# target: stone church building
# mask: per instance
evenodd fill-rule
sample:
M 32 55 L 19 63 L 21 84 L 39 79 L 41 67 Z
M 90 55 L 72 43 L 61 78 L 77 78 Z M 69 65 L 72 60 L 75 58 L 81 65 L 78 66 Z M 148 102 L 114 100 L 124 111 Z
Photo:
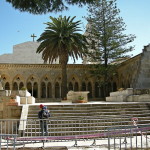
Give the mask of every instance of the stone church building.
M 40 43 L 34 42 L 26 42 L 13 46 L 13 54 L 4 54 L 0 56 L 0 73 L 2 81 L 3 86 L 5 90 L 19 90 L 23 87 L 26 87 L 31 94 L 31 95 L 35 97 L 37 102 L 41 101 L 41 100 L 49 102 L 54 101 L 60 101 L 61 97 L 60 98 L 61 88 L 61 66 L 58 64 L 59 60 L 56 61 L 51 64 L 44 64 L 40 54 L 36 54 L 36 50 L 39 44 Z M 143 89 L 150 88 L 150 45 L 144 47 L 143 52 L 139 54 L 120 63 L 117 71 L 118 75 L 110 81 L 109 86 L 110 92 L 115 91 L 120 88 L 124 88 L 124 89 L 128 88 Z M 83 63 L 85 64 L 68 64 L 67 68 L 68 84 L 68 91 L 72 90 L 75 91 L 88 91 L 90 92 L 88 96 L 90 100 L 101 100 L 103 97 L 103 87 L 99 86 L 97 78 L 90 75 L 90 69 L 92 64 Z

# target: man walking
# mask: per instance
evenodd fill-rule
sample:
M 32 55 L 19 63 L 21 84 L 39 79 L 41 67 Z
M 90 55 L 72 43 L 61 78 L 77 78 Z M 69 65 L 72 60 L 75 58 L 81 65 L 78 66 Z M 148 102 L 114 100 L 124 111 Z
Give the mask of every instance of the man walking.
M 41 106 L 39 106 L 41 110 L 40 110 L 38 114 L 38 118 L 40 119 L 40 124 L 41 132 L 41 136 L 48 136 L 48 127 L 47 123 L 48 119 L 50 116 L 50 114 L 48 110 L 47 111 L 47 107 L 42 104 L 39 105 Z

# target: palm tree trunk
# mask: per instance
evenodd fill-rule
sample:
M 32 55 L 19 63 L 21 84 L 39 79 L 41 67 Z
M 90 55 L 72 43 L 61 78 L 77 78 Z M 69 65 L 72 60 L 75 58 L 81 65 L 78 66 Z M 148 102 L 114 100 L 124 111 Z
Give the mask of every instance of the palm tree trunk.
M 68 55 L 67 53 L 63 53 L 60 57 L 59 60 L 60 58 L 60 62 L 62 69 L 62 76 L 61 91 L 61 95 L 62 99 L 66 98 L 67 96 L 67 91 L 68 93 L 67 88 L 67 69 Z
M 62 65 L 62 78 L 61 91 L 61 95 L 62 99 L 66 98 L 67 96 L 67 64 L 64 63 L 60 65 Z

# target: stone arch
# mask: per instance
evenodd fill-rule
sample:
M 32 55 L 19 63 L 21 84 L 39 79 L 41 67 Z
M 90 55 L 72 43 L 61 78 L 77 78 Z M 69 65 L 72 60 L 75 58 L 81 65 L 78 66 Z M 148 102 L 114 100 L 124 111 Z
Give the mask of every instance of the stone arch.
M 71 82 L 69 82 L 68 87 L 68 91 L 73 91 L 73 83 Z
M 27 82 L 27 85 L 26 86 L 29 93 L 32 94 L 32 86 L 31 82 Z
M 48 98 L 52 98 L 52 86 L 51 82 L 48 82 L 47 87 L 47 96 Z
M 39 79 L 36 75 L 35 75 L 34 74 L 30 75 L 27 79 L 27 82 L 31 82 L 33 85 L 35 81 L 36 82 L 38 83 Z
M 10 86 L 9 82 L 6 82 L 4 88 L 6 90 L 10 90 Z
M 51 79 L 51 77 L 47 74 L 46 74 L 42 76 L 41 81 L 42 82 L 49 83 L 47 82 L 52 82 Z
M 38 92 L 38 82 L 39 84 L 38 80 L 39 81 L 38 77 L 33 74 L 31 74 L 27 79 L 27 88 L 29 92 L 30 92 L 32 96 L 36 95 L 37 98 Z
M 10 83 L 12 83 L 12 80 L 11 80 L 9 75 L 5 74 L 2 74 L 1 77 L 1 81 L 2 85 L 5 90 L 11 90 Z
M 91 92 L 91 94 L 92 94 L 93 89 L 92 91 L 93 85 L 92 78 L 86 74 L 84 74 L 86 75 L 82 77 L 81 88 L 82 91 L 85 91 L 90 90 Z M 89 89 L 88 87 L 89 84 Z M 91 96 L 92 96 L 93 95 L 91 95 Z
M 37 98 L 38 96 L 38 83 L 36 82 L 35 81 L 33 85 L 33 89 L 32 91 L 33 93 L 32 92 L 33 97 Z
M 24 87 L 24 83 L 22 82 L 20 82 L 19 85 L 19 89 L 23 88 Z
M 41 98 L 46 98 L 46 83 L 45 82 L 41 82 Z
M 79 77 L 79 76 L 75 74 L 72 74 L 68 76 L 68 82 L 78 82 L 79 83 L 80 82 Z
M 17 82 L 13 82 L 13 90 L 19 90 L 19 87 Z
M 4 83 L 9 82 L 9 83 L 12 82 L 12 81 L 9 75 L 7 74 L 2 74 L 1 76 L 2 80 Z
M 75 82 L 74 87 L 74 91 L 79 91 L 79 86 L 78 82 Z
M 60 85 L 57 81 L 55 84 L 55 98 L 60 98 L 61 97 L 61 93 L 60 88 L 61 90 Z
M 83 81 L 81 86 L 81 90 L 84 91 L 86 91 L 86 85 L 85 81 Z
M 60 85 L 62 81 L 62 79 L 61 74 L 58 74 L 54 80 L 55 84 L 57 81 Z
M 49 77 L 46 73 L 41 79 L 41 97 L 44 98 L 52 98 L 52 83 L 50 79 L 51 79 L 50 76 Z
M 61 98 L 61 85 L 62 79 L 61 78 L 61 74 L 58 74 L 55 79 L 54 82 L 54 90 L 55 88 L 54 92 L 55 98 Z
M 17 74 L 17 76 L 16 74 L 12 81 L 13 85 L 13 90 L 14 88 L 14 83 L 17 83 L 18 89 L 19 90 L 25 85 L 25 81 L 23 76 L 21 74 Z
M 80 81 L 78 76 L 74 74 L 71 74 L 68 78 L 68 90 L 79 91 L 79 87 Z

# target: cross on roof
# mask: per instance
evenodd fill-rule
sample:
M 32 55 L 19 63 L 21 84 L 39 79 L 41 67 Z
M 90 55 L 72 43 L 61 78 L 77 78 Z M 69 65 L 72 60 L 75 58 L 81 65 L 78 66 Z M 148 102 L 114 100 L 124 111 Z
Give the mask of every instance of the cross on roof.
M 34 42 L 34 38 L 37 37 L 36 35 L 32 34 L 31 37 L 33 38 L 33 42 Z

